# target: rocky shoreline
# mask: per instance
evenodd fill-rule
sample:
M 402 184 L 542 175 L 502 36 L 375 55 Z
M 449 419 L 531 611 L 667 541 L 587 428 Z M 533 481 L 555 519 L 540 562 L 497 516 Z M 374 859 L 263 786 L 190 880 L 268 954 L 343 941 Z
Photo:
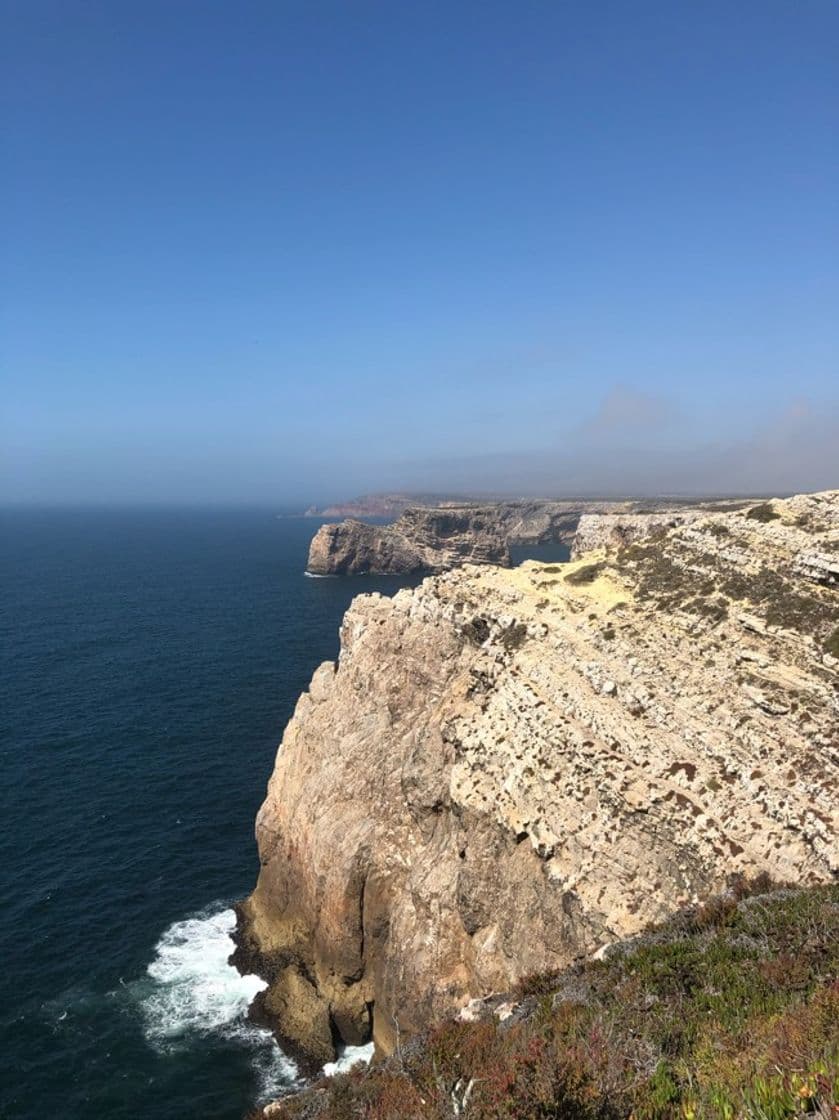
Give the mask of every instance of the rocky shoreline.
M 527 972 L 564 967 L 720 889 L 733 872 L 817 884 L 839 874 L 837 839 L 839 612 L 835 580 L 839 550 L 839 491 L 665 519 L 626 513 L 582 520 L 572 562 L 566 565 L 468 566 L 445 572 L 389 599 L 367 594 L 354 599 L 342 625 L 340 658 L 317 669 L 286 730 L 257 827 L 261 869 L 256 889 L 240 908 L 238 964 L 270 981 L 260 1010 L 294 1049 L 317 1065 L 333 1058 L 336 1043 L 374 1040 L 379 1054 L 471 1000 L 509 989 Z
M 297 958 L 287 953 L 266 951 L 254 937 L 247 910 L 241 902 L 234 905 L 237 921 L 232 937 L 236 947 L 228 962 L 243 975 L 258 975 L 268 983 L 268 988 L 258 992 L 248 1010 L 248 1019 L 255 1025 L 271 1031 L 284 1053 L 294 1061 L 303 1078 L 314 1078 L 326 1063 L 334 1058 L 336 1045 L 342 1042 L 331 1027 L 332 1046 L 324 1045 L 319 1008 L 302 998 L 302 993 L 294 993 L 297 998 L 280 1003 L 276 995 L 281 989 L 285 970 L 292 966 L 299 967 Z

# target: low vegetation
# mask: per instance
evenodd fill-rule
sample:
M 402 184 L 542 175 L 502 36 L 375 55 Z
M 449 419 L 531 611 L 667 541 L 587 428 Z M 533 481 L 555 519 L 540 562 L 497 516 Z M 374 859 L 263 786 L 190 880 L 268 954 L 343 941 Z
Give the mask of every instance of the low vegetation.
M 567 573 L 564 578 L 566 582 L 575 585 L 583 585 L 593 583 L 605 568 L 605 564 L 602 562 L 584 565 Z
M 682 612 L 706 617 L 713 623 L 721 622 L 728 616 L 732 604 L 746 604 L 763 616 L 768 626 L 797 632 L 820 643 L 830 653 L 828 632 L 836 623 L 835 591 L 804 580 L 792 580 L 788 575 L 765 564 L 752 570 L 744 570 L 718 563 L 711 554 L 704 558 L 705 574 L 688 571 L 661 547 L 646 540 L 625 547 L 619 551 L 616 561 L 618 569 L 634 573 L 636 579 L 635 598 L 663 612 Z
M 290 1099 L 272 1115 L 290 1120 L 437 1120 L 458 1116 L 474 1120 L 686 1120 L 835 1120 L 839 1113 L 839 886 L 782 890 L 765 880 L 735 882 L 727 894 L 609 952 L 604 960 L 524 979 L 513 996 L 519 1007 L 504 1023 L 491 1014 L 475 1022 L 447 1022 L 373 1070 L 356 1069 Z
M 520 648 L 526 640 L 527 636 L 527 624 L 519 622 L 514 622 L 507 627 L 500 636 L 500 641 L 506 650 L 515 650 Z
M 753 507 L 748 510 L 745 515 L 748 519 L 764 522 L 775 520 L 780 518 L 780 514 L 776 512 L 771 503 L 764 503 Z

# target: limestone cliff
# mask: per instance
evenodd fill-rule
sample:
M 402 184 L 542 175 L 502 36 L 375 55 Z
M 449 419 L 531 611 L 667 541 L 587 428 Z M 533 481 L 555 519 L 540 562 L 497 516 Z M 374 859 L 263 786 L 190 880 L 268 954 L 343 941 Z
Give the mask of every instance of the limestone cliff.
M 311 542 L 307 570 L 316 575 L 342 575 L 368 573 L 410 573 L 424 571 L 441 571 L 466 562 L 508 565 L 510 560 L 507 542 L 493 507 L 470 507 L 463 509 L 409 509 L 392 525 L 372 524 L 350 519 L 337 524 L 326 524 L 320 528 Z
M 730 873 L 767 871 L 780 879 L 814 883 L 839 874 L 837 791 L 839 787 L 839 614 L 834 576 L 839 546 L 839 491 L 690 517 L 677 525 L 649 522 L 628 534 L 589 526 L 582 541 L 599 545 L 566 565 L 459 568 L 388 599 L 368 594 L 355 599 L 343 621 L 339 662 L 320 666 L 286 730 L 256 829 L 262 868 L 255 891 L 241 909 L 240 953 L 270 979 L 265 1006 L 282 1033 L 319 1061 L 331 1055 L 335 1037 L 356 1043 L 372 1034 L 382 1051 L 432 1018 L 540 968 L 558 967 L 721 887 Z
M 398 520 L 391 524 L 371 524 L 355 519 L 323 525 L 313 537 L 306 570 L 315 575 L 339 575 L 373 573 L 441 572 L 465 563 L 485 563 L 508 566 L 510 545 L 555 542 L 571 543 L 582 512 L 628 511 L 636 507 L 626 502 L 575 502 L 535 500 L 464 505 L 449 504 L 438 507 L 412 507 L 404 510 Z
M 585 513 L 580 517 L 572 543 L 572 558 L 597 549 L 614 549 L 648 537 L 655 533 L 677 527 L 702 516 L 705 511 L 686 508 L 652 513 L 616 513 L 597 515 Z

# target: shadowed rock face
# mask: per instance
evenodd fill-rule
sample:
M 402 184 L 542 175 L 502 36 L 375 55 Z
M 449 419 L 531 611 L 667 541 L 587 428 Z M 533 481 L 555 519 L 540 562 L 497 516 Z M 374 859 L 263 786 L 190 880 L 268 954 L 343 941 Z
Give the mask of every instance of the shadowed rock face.
M 629 536 L 589 526 L 587 540 L 598 546 L 567 565 L 526 564 L 513 570 L 487 566 L 453 569 L 393 598 L 359 595 L 344 617 L 339 662 L 320 666 L 286 730 L 256 829 L 261 867 L 257 888 L 241 908 L 240 952 L 271 981 L 263 1004 L 281 1033 L 319 1061 L 331 1054 L 335 1035 L 351 1043 L 372 1036 L 384 1053 L 421 1025 L 540 968 L 559 967 L 724 886 L 728 874 L 766 871 L 781 879 L 813 883 L 839 874 L 837 659 L 829 651 L 839 627 L 838 588 L 823 574 L 839 550 L 839 491 L 767 503 L 771 513 L 705 513 L 675 525 L 634 526 Z

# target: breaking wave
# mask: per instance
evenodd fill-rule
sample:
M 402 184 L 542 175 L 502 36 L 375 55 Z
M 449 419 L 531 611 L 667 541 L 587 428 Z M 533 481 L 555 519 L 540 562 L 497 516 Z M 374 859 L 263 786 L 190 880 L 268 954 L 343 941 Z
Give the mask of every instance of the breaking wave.
M 358 1063 L 368 1064 L 372 1059 L 375 1045 L 371 1042 L 365 1045 L 355 1046 L 346 1046 L 341 1049 L 335 1062 L 324 1064 L 323 1073 L 328 1076 L 332 1076 L 338 1073 L 346 1072 Z
M 252 1050 L 252 1062 L 258 1077 L 260 1099 L 266 1099 L 288 1089 L 299 1080 L 296 1065 L 278 1046 L 271 1032 L 248 1021 L 247 1011 L 255 995 L 268 985 L 256 975 L 242 975 L 228 961 L 235 947 L 232 937 L 236 923 L 235 913 L 231 908 L 211 909 L 174 923 L 166 929 L 155 946 L 155 955 L 144 978 L 134 985 L 146 1039 L 156 1049 L 167 1053 L 198 1043 L 206 1045 L 207 1036 L 215 1036 L 222 1041 Z

